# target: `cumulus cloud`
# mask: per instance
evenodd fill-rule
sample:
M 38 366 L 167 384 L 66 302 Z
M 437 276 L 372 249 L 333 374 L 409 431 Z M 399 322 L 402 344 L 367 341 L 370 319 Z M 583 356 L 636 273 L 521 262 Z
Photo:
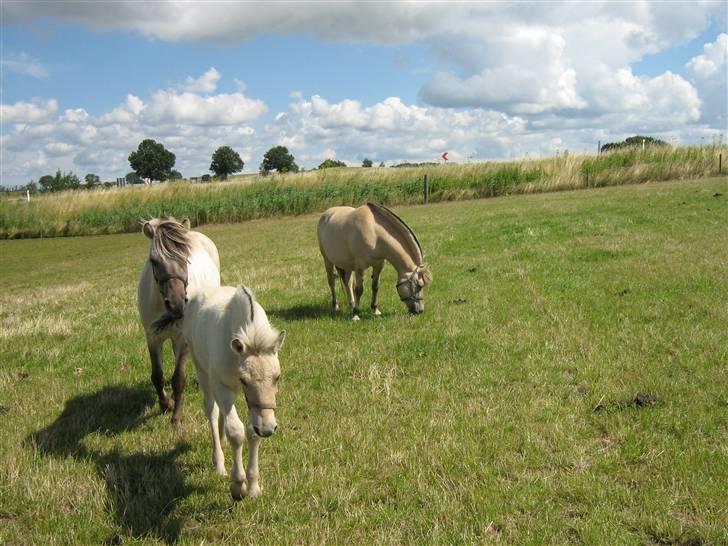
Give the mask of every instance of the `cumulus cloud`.
M 12 105 L 4 104 L 0 105 L 0 118 L 3 124 L 36 124 L 45 122 L 51 119 L 58 111 L 58 101 L 50 99 L 44 103 L 39 101 L 27 102 L 18 102 Z
M 60 111 L 56 100 L 27 102 L 0 105 L 0 115 L 4 123 L 14 124 L 14 130 L 2 135 L 1 145 L 4 152 L 2 170 L 4 183 L 18 183 L 42 176 L 49 167 L 95 173 L 106 179 L 112 179 L 129 171 L 128 155 L 144 137 L 156 139 L 177 155 L 177 169 L 191 176 L 207 173 L 212 152 L 222 144 L 242 149 L 249 158 L 252 154 L 251 144 L 256 131 L 250 124 L 268 110 L 263 100 L 248 98 L 241 92 L 229 94 L 212 94 L 221 75 L 213 68 L 198 78 L 187 77 L 182 84 L 165 90 L 157 90 L 146 100 L 131 94 L 120 104 L 108 112 L 95 116 L 80 108 Z M 202 94 L 181 90 L 197 88 Z
M 728 34 L 721 33 L 713 43 L 705 44 L 703 53 L 693 58 L 687 63 L 686 68 L 690 72 L 704 102 L 701 120 L 707 124 L 718 129 L 726 130 L 728 123 Z

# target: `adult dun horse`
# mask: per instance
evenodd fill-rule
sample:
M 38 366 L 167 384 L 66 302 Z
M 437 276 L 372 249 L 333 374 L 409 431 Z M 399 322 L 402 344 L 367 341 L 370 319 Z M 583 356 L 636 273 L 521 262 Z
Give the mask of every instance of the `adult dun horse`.
M 278 380 L 281 372 L 278 356 L 286 335 L 271 326 L 265 313 L 248 288 L 223 286 L 202 289 L 190 298 L 182 329 L 191 349 L 204 399 L 205 412 L 209 420 L 213 449 L 213 462 L 218 474 L 226 475 L 221 439 L 223 432 L 232 446 L 233 458 L 231 473 L 231 494 L 236 500 L 246 496 L 256 497 L 260 494 L 258 462 L 258 450 L 261 439 L 272 435 L 278 429 L 275 413 Z M 236 396 L 242 391 L 248 407 L 248 432 L 239 417 L 235 405 Z M 248 437 L 248 467 L 246 473 L 242 460 L 242 443 Z
M 410 313 L 417 314 L 424 311 L 423 288 L 432 282 L 432 275 L 424 261 L 422 249 L 418 240 L 411 228 L 393 212 L 382 205 L 368 203 L 357 208 L 347 207 L 333 207 L 324 212 L 318 223 L 318 235 L 319 247 L 324 260 L 334 310 L 338 310 L 334 268 L 341 279 L 353 312 L 353 320 L 359 320 L 359 303 L 363 290 L 363 271 L 373 266 L 371 309 L 375 316 L 381 315 L 377 302 L 380 274 L 386 260 L 396 269 L 398 276 L 396 287 L 401 300 L 405 302 Z
M 171 339 L 175 360 L 175 369 L 172 379 L 174 402 L 172 421 L 175 425 L 180 422 L 183 402 L 183 392 L 186 381 L 185 364 L 189 351 L 179 327 L 173 327 L 174 323 L 183 317 L 188 298 L 202 288 L 220 285 L 219 256 L 215 244 L 202 233 L 190 230 L 189 219 L 181 223 L 170 217 L 162 217 L 144 221 L 142 230 L 145 236 L 151 240 L 149 255 L 141 271 L 138 288 L 138 308 L 145 331 L 152 369 L 151 379 L 157 393 L 161 412 L 168 412 L 172 407 L 164 389 L 163 354 L 163 344 L 167 339 Z

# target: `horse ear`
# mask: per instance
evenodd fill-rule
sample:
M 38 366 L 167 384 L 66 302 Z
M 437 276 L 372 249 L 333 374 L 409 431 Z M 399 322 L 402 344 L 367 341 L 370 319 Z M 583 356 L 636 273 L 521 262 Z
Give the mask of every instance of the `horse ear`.
M 241 355 L 245 352 L 246 348 L 242 341 L 241 340 L 237 338 L 233 338 L 231 342 L 231 348 L 237 353 Z
M 187 230 L 191 229 L 191 223 L 189 218 L 185 218 L 182 222 L 182 224 Z
M 274 345 L 274 351 L 275 353 L 279 352 L 283 345 L 287 332 L 283 329 L 278 336 Z
M 146 237 L 150 239 L 153 239 L 154 235 L 154 228 L 149 221 L 145 221 L 143 225 L 143 232 Z

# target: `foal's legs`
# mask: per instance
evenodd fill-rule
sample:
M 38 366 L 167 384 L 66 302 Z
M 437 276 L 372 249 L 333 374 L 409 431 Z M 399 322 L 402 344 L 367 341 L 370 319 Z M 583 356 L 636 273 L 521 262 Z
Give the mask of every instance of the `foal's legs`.
M 262 491 L 262 490 L 258 482 L 259 475 L 258 458 L 258 450 L 261 440 L 261 438 L 255 433 L 251 426 L 248 426 L 247 432 L 248 434 L 248 465 L 247 469 L 248 495 L 251 497 L 257 497 Z
M 172 383 L 174 399 L 174 410 L 171 420 L 174 425 L 180 424 L 184 395 L 184 390 L 186 382 L 186 376 L 185 369 L 186 361 L 189 355 L 189 349 L 187 344 L 181 336 L 178 336 L 173 339 L 173 351 L 175 355 L 175 370 L 172 379 Z
M 384 261 L 373 264 L 372 279 L 372 291 L 371 310 L 375 316 L 380 316 L 381 312 L 378 308 L 378 294 L 380 282 L 380 276 L 384 265 Z
M 324 261 L 327 278 L 331 293 L 332 297 L 332 302 L 333 310 L 337 311 L 339 307 L 338 306 L 336 294 L 336 275 L 334 272 L 334 265 L 328 259 L 324 257 Z
M 205 412 L 208 418 L 211 434 L 213 449 L 213 463 L 218 474 L 224 476 L 227 474 L 225 467 L 224 456 L 221 445 L 221 439 L 222 427 L 220 426 L 221 418 L 219 409 L 213 394 L 210 389 L 209 379 L 206 373 L 198 367 L 197 372 L 198 381 L 203 392 Z
M 235 393 L 215 379 L 211 377 L 213 392 L 223 418 L 225 434 L 230 442 L 233 454 L 233 461 L 231 471 L 231 494 L 235 499 L 240 500 L 248 494 L 247 482 L 242 460 L 242 444 L 245 439 L 245 428 L 238 415 L 234 405 Z
M 169 411 L 171 404 L 165 392 L 164 387 L 163 356 L 162 341 L 156 336 L 147 332 L 147 344 L 151 362 L 152 370 L 151 379 L 157 393 L 160 409 L 162 413 Z

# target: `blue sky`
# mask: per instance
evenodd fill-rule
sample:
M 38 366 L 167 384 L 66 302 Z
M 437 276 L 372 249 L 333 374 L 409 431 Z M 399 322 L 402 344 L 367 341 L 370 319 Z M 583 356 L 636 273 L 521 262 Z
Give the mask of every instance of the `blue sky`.
M 286 144 L 302 167 L 311 168 L 330 157 L 358 166 L 365 156 L 378 162 L 432 161 L 446 150 L 453 161 L 545 156 L 567 149 L 577 152 L 596 150 L 595 142 L 618 140 L 638 132 L 685 144 L 726 138 L 726 58 L 728 51 L 725 2 L 478 3 L 464 4 L 357 2 L 276 2 L 260 3 L 18 2 L 6 0 L 1 6 L 0 184 L 20 185 L 58 169 L 110 179 L 130 171 L 126 157 L 144 137 L 157 139 L 177 155 L 177 168 L 188 177 L 206 173 L 216 146 L 230 145 L 244 157 L 246 171 L 255 171 L 268 147 Z

